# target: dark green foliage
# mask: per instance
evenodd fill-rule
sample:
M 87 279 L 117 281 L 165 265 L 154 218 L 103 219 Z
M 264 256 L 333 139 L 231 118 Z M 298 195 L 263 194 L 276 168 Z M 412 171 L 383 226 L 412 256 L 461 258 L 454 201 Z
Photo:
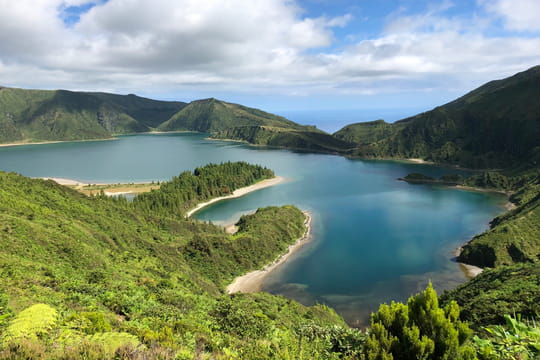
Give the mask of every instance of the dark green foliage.
M 376 120 L 373 121 L 351 124 L 334 133 L 333 136 L 349 143 L 353 143 L 359 146 L 373 145 L 382 140 L 388 139 L 396 133 L 402 127 L 393 124 L 387 123 L 383 120 Z
M 521 264 L 510 266 L 502 266 L 494 269 L 486 270 L 468 282 L 442 295 L 441 300 L 445 305 L 453 299 L 461 306 L 461 318 L 468 321 L 476 327 L 504 323 L 504 314 L 521 314 L 525 318 L 531 318 L 540 314 L 540 264 Z
M 114 351 L 143 359 L 152 357 L 193 359 L 196 353 L 200 356 L 224 356 L 226 350 L 239 355 L 235 358 L 256 359 L 286 354 L 293 358 L 309 359 L 331 347 L 327 342 L 306 342 L 300 348 L 296 339 L 296 328 L 305 323 L 315 323 L 319 326 L 346 325 L 331 309 L 320 306 L 308 308 L 290 300 L 266 294 L 234 296 L 231 300 L 231 315 L 226 322 L 217 315 L 218 303 L 229 301 L 222 288 L 237 276 L 272 261 L 304 232 L 304 215 L 292 206 L 264 209 L 242 219 L 239 232 L 234 236 L 227 235 L 222 228 L 188 219 L 166 211 L 141 210 L 136 205 L 106 197 L 88 197 L 53 182 L 0 173 L 0 290 L 10 298 L 9 305 L 17 314 L 39 302 L 57 310 L 58 318 L 54 323 L 48 322 L 38 338 L 31 341 L 20 339 L 6 341 L 0 345 L 0 359 L 39 358 L 48 359 L 107 358 L 113 349 L 103 342 L 122 338 L 137 339 L 142 345 L 132 349 L 122 346 Z M 254 181 L 253 174 L 272 175 L 271 171 L 241 163 L 217 165 L 199 168 L 193 176 L 209 179 L 223 171 L 223 178 L 238 184 Z M 228 332 L 220 328 L 230 326 L 246 314 L 261 314 L 255 333 Z M 3 295 L 1 306 L 7 303 Z
M 476 265 L 482 267 L 492 267 L 511 264 L 521 262 L 540 262 L 540 193 L 533 198 L 527 201 L 515 209 L 507 213 L 500 216 L 493 220 L 491 229 L 473 238 L 469 243 L 464 246 L 462 251 L 458 258 L 460 262 Z
M 402 179 L 409 182 L 434 182 L 436 179 L 432 177 L 419 173 L 411 173 L 409 174 Z
M 457 185 L 462 185 L 464 180 L 462 176 L 458 174 L 452 174 L 444 175 L 439 178 L 435 178 L 419 173 L 411 173 L 403 178 L 399 178 L 398 180 L 402 180 L 410 183 L 423 184 L 432 184 L 452 186 Z
M 239 230 L 231 239 L 220 236 L 202 238 L 196 237 L 186 244 L 182 252 L 186 261 L 192 269 L 204 275 L 216 283 L 226 283 L 232 276 L 239 275 L 248 270 L 255 270 L 275 260 L 277 254 L 285 253 L 289 245 L 293 243 L 302 236 L 305 230 L 304 222 L 305 216 L 296 208 L 292 206 L 284 206 L 282 207 L 270 207 L 258 209 L 255 214 L 243 216 L 237 224 Z
M 252 144 L 323 152 L 339 152 L 352 146 L 345 141 L 336 138 L 319 130 L 312 126 L 303 126 L 281 117 L 241 105 L 228 103 L 214 99 L 207 99 L 192 102 L 166 122 L 158 128 L 165 131 L 183 130 L 205 132 L 211 133 L 213 138 L 245 141 Z
M 139 209 L 155 214 L 183 215 L 189 209 L 209 199 L 232 194 L 236 189 L 250 185 L 262 180 L 274 177 L 273 171 L 263 167 L 249 164 L 244 162 L 228 162 L 217 165 L 211 164 L 197 168 L 192 172 L 185 172 L 160 186 L 160 189 L 139 195 L 133 200 L 133 205 Z
M 516 179 L 510 178 L 500 173 L 500 172 L 491 171 L 489 172 L 484 172 L 467 177 L 463 182 L 463 185 L 477 188 L 490 189 L 512 190 L 515 186 Z
M 472 332 L 467 325 L 459 321 L 459 308 L 455 302 L 451 302 L 444 308 L 439 307 L 437 296 L 430 283 L 428 288 L 420 294 L 410 298 L 406 305 L 394 302 L 390 305 L 382 304 L 377 313 L 372 314 L 371 326 L 364 349 L 364 359 L 471 359 L 475 358 L 474 351 L 469 343 Z
M 536 101 L 540 96 L 540 67 L 538 66 L 506 79 L 491 82 L 448 104 L 390 125 L 380 122 L 362 123 L 350 125 L 334 134 L 339 138 L 356 142 L 358 146 L 350 155 L 385 158 L 421 158 L 439 163 L 456 164 L 464 167 L 477 168 L 504 168 L 526 163 L 532 164 L 540 144 L 540 102 Z
M 259 126 L 244 126 L 225 129 L 212 135 L 215 138 L 230 139 L 245 141 L 252 144 L 283 148 L 320 152 L 339 153 L 348 148 L 353 146 L 349 143 L 339 139 L 320 131 L 316 131 L 312 128 L 308 127 L 301 128 L 295 127 Z
M 152 129 L 156 128 L 161 124 L 169 119 L 169 118 L 188 104 L 176 101 L 159 101 L 141 97 L 133 94 L 126 95 L 122 95 L 103 93 L 90 93 L 94 96 L 105 102 L 113 104 L 148 129 Z

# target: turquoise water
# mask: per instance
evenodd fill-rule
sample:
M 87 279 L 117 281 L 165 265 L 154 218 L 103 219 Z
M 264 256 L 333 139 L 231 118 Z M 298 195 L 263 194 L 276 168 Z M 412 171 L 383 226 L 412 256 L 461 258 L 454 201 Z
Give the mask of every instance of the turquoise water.
M 266 291 L 296 299 L 305 304 L 324 303 L 334 307 L 350 324 L 362 326 L 379 303 L 405 299 L 423 288 L 430 279 L 439 291 L 453 287 L 466 280 L 457 264 L 451 261 L 454 249 L 487 227 L 489 220 L 502 211 L 503 197 L 490 194 L 453 190 L 441 187 L 408 184 L 395 179 L 411 172 L 421 172 L 435 176 L 456 171 L 433 166 L 385 161 L 368 161 L 352 160 L 337 156 L 264 149 L 231 142 L 205 140 L 201 133 L 124 136 L 114 141 L 77 142 L 0 148 L 0 169 L 34 177 L 64 177 L 92 183 L 167 180 L 183 171 L 212 162 L 241 160 L 264 165 L 288 179 L 285 183 L 258 191 L 237 199 L 220 202 L 197 213 L 196 218 L 220 224 L 235 222 L 241 215 L 262 206 L 292 204 L 312 212 L 314 218 L 312 241 L 269 277 L 264 285 Z

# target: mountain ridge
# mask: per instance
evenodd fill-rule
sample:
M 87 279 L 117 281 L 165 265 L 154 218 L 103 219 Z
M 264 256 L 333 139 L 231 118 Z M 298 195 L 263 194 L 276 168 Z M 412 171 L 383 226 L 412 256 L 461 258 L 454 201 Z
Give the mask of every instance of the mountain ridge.
M 386 137 L 381 137 L 367 130 L 373 123 L 360 123 L 347 126 L 335 133 L 336 137 L 352 137 L 358 148 L 346 153 L 351 156 L 382 158 L 419 158 L 437 163 L 458 165 L 466 168 L 495 169 L 508 168 L 524 162 L 533 157 L 540 147 L 540 127 L 537 122 L 540 117 L 540 102 L 532 100 L 540 98 L 540 65 L 504 79 L 491 81 L 446 104 L 420 114 L 385 125 Z

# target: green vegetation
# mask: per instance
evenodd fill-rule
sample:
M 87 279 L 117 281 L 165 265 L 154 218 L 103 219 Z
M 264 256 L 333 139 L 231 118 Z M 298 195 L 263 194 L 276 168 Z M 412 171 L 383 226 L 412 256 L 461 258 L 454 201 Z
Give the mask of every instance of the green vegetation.
M 291 300 L 262 293 L 225 295 L 223 289 L 234 277 L 267 264 L 305 232 L 304 215 L 293 206 L 261 208 L 255 214 L 241 217 L 236 235 L 227 235 L 222 228 L 185 218 L 186 211 L 194 205 L 274 175 L 270 170 L 244 163 L 209 165 L 184 173 L 130 203 L 123 198 L 89 197 L 50 181 L 33 180 L 14 174 L 0 174 L 0 359 L 101 359 L 105 358 L 218 359 L 418 359 L 525 359 L 539 357 L 538 327 L 507 314 L 520 314 L 529 320 L 540 314 L 540 166 L 540 102 L 540 66 L 507 79 L 491 82 L 446 105 L 394 124 L 378 121 L 350 125 L 331 136 L 313 127 L 298 125 L 286 119 L 257 110 L 212 99 L 185 104 L 110 94 L 0 89 L 0 142 L 109 138 L 112 134 L 145 131 L 157 128 L 164 131 L 181 130 L 209 132 L 216 138 L 228 138 L 262 145 L 338 153 L 351 156 L 383 158 L 420 158 L 436 162 L 489 170 L 464 178 L 454 174 L 437 179 L 411 173 L 402 180 L 467 186 L 509 192 L 517 208 L 493 220 L 491 229 L 475 237 L 462 251 L 459 261 L 492 268 L 441 297 L 442 309 L 431 286 L 404 304 L 383 305 L 372 317 L 372 328 L 365 334 L 347 327 L 333 311 L 322 305 L 307 308 Z M 463 321 L 469 321 L 478 332 L 472 345 L 470 331 Z
M 171 116 L 186 105 L 181 102 L 168 102 L 152 100 L 130 95 L 125 96 L 101 93 L 94 93 L 74 92 L 62 90 L 53 91 L 16 89 L 12 88 L 0 88 L 0 143 L 45 141 L 54 140 L 77 140 L 110 138 L 114 134 L 118 134 L 148 131 Z
M 383 120 L 376 120 L 373 121 L 351 124 L 334 133 L 333 136 L 349 143 L 353 143 L 359 147 L 363 147 L 376 144 L 380 141 L 387 139 L 394 135 L 403 127 L 402 124 L 393 124 L 387 123 Z
M 173 131 L 177 130 L 207 132 L 212 134 L 212 138 L 245 141 L 251 144 L 324 152 L 339 152 L 351 146 L 346 142 L 335 138 L 330 135 L 311 126 L 303 126 L 281 117 L 255 109 L 236 104 L 232 104 L 214 99 L 207 99 L 192 102 L 160 126 L 159 129 L 165 131 Z
M 524 203 L 524 204 L 509 212 L 500 216 L 493 220 L 491 229 L 475 237 L 465 246 L 458 258 L 459 261 L 483 267 L 494 267 L 498 266 L 524 262 L 532 263 L 540 261 L 540 193 L 534 198 Z
M 45 141 L 50 140 L 67 140 L 106 139 L 115 134 L 135 133 L 155 130 L 166 131 L 193 131 L 210 133 L 216 138 L 246 141 L 253 144 L 325 152 L 340 152 L 352 146 L 348 142 L 338 139 L 312 126 L 303 126 L 281 117 L 256 109 L 212 99 L 194 101 L 190 103 L 157 101 L 132 95 L 117 95 L 113 94 L 73 92 L 64 90 L 50 91 L 0 88 L 0 143 Z
M 131 358 L 224 358 L 237 359 L 284 358 L 311 359 L 322 353 L 335 354 L 335 343 L 354 334 L 333 311 L 324 306 L 306 307 L 287 299 L 266 294 L 225 295 L 222 288 L 237 276 L 271 262 L 304 232 L 304 215 L 292 206 L 262 209 L 239 222 L 240 231 L 233 236 L 227 235 L 222 228 L 185 218 L 179 213 L 160 207 L 142 207 L 146 202 L 133 203 L 103 196 L 89 197 L 53 182 L 0 172 L 0 331 L 0 359 L 72 359 L 76 358 L 99 359 L 116 357 Z M 200 183 L 209 183 L 222 170 L 225 179 L 229 171 L 238 170 L 236 185 L 247 183 L 252 173 L 271 175 L 268 170 L 243 164 L 229 164 L 200 167 L 193 176 L 199 178 Z M 301 336 L 301 329 L 311 327 L 321 329 L 316 337 Z M 153 194 L 158 199 L 177 198 L 168 182 L 163 197 Z
M 347 152 L 353 156 L 387 158 L 420 158 L 438 163 L 454 164 L 471 168 L 505 168 L 532 161 L 537 155 L 540 144 L 540 129 L 538 125 L 538 117 L 540 113 L 540 103 L 531 99 L 540 98 L 540 65 L 506 79 L 491 82 L 452 102 L 429 111 L 397 122 L 391 125 L 380 122 L 362 123 L 350 125 L 337 132 L 334 136 L 358 144 L 357 149 Z
M 439 307 L 437 296 L 430 283 L 425 291 L 409 299 L 406 305 L 401 303 L 383 304 L 377 313 L 372 314 L 371 327 L 365 345 L 363 358 L 367 360 L 390 359 L 475 359 L 475 353 L 470 343 L 472 332 L 467 325 L 459 320 L 459 307 L 455 302 L 451 302 L 444 308 Z
M 251 165 L 244 162 L 229 162 L 218 165 L 212 164 L 197 168 L 192 173 L 184 172 L 170 181 L 161 185 L 159 190 L 154 190 L 150 192 L 141 194 L 134 199 L 133 204 L 141 210 L 154 214 L 182 215 L 188 210 L 203 202 L 213 198 L 232 194 L 236 189 L 250 185 L 262 180 L 275 177 L 273 171 L 263 167 Z
M 505 326 L 499 325 L 487 327 L 485 331 L 491 336 L 487 339 L 482 339 L 477 336 L 474 339 L 480 360 L 506 360 L 510 359 L 515 360 L 538 359 L 540 356 L 540 330 L 533 321 L 522 322 L 520 315 L 516 319 L 506 314 L 505 318 L 506 322 Z
M 339 153 L 345 149 L 351 147 L 352 145 L 342 140 L 333 137 L 323 132 L 311 127 L 306 127 L 303 129 L 299 129 L 270 126 L 245 126 L 241 127 L 230 128 L 213 134 L 214 138 L 227 139 L 245 141 L 251 144 L 264 145 L 264 146 L 321 152 Z
M 399 178 L 398 180 L 402 180 L 411 183 L 419 183 L 417 184 L 427 183 L 445 185 L 458 185 L 463 184 L 464 179 L 461 175 L 455 174 L 450 174 L 444 175 L 437 179 L 420 173 L 411 173 L 403 178 Z
M 214 133 L 232 128 L 247 126 L 268 126 L 301 130 L 304 127 L 282 117 L 265 112 L 260 110 L 226 102 L 211 98 L 192 102 L 159 126 L 159 130 L 166 131 L 193 131 Z
M 454 299 L 460 306 L 462 319 L 470 322 L 476 328 L 493 324 L 503 324 L 505 314 L 520 314 L 527 318 L 537 317 L 540 313 L 540 268 L 539 263 L 533 264 L 518 264 L 510 266 L 504 266 L 486 270 L 468 282 L 442 295 L 441 300 L 445 304 Z

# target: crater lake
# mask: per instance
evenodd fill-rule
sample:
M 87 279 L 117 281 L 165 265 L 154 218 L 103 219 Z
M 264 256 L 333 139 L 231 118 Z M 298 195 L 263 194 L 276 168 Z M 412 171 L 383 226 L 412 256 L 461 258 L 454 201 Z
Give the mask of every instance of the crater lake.
M 413 185 L 396 179 L 412 172 L 419 172 L 433 176 L 461 172 L 455 169 L 393 161 L 365 161 L 324 154 L 306 153 L 256 147 L 234 142 L 206 140 L 206 134 L 188 133 L 124 135 L 113 141 L 70 142 L 6 147 L 0 147 L 0 169 L 32 177 L 53 177 L 74 179 L 88 183 L 118 183 L 166 181 L 184 171 L 213 162 L 240 161 L 263 165 L 274 170 L 276 174 L 287 178 L 281 184 L 254 192 L 240 198 L 219 202 L 196 213 L 195 218 L 221 225 L 233 223 L 242 215 L 263 206 L 293 204 L 313 214 L 312 240 L 266 279 L 263 290 L 295 299 L 305 304 L 323 303 L 333 307 L 353 326 L 366 326 L 370 314 L 381 302 L 400 301 L 421 290 L 431 281 L 439 292 L 456 286 L 467 279 L 458 264 L 452 261 L 456 249 L 476 234 L 485 230 L 493 217 L 504 211 L 505 197 L 496 194 L 458 190 L 441 186 Z

